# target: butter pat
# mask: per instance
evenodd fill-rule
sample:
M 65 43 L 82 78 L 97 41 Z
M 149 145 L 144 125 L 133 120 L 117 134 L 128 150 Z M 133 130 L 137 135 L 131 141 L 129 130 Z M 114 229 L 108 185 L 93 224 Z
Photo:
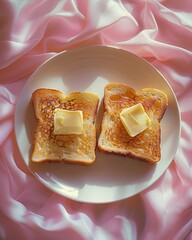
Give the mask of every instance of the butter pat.
M 81 134 L 83 131 L 83 112 L 80 110 L 75 111 L 59 109 L 60 108 L 56 109 L 55 108 L 54 117 L 54 134 Z
M 140 133 L 149 127 L 151 123 L 149 118 L 143 107 L 141 103 L 137 104 L 128 108 L 123 109 L 120 113 L 120 117 L 121 121 L 129 135 L 132 137 L 133 137 Z

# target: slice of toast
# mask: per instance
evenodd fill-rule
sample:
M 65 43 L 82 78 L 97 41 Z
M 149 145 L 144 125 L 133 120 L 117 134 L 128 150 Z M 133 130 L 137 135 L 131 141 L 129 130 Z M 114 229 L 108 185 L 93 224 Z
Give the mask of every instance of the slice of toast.
M 168 104 L 168 99 L 165 93 L 159 90 L 152 88 L 145 88 L 138 92 L 125 84 L 115 83 L 111 83 L 105 86 L 104 93 L 104 114 L 101 125 L 101 133 L 99 137 L 98 145 L 99 150 L 104 152 L 116 154 L 149 162 L 153 163 L 159 161 L 161 157 L 161 150 L 160 146 L 161 138 L 161 133 L 160 122 L 164 114 Z M 134 137 L 129 136 L 122 123 L 120 117 L 120 113 L 122 109 L 130 107 L 138 103 L 141 103 L 149 117 L 152 124 L 145 130 Z
M 86 165 L 90 165 L 95 161 L 96 133 L 95 124 L 94 126 L 99 99 L 97 95 L 93 93 L 79 92 L 70 93 L 70 94 L 66 96 L 61 92 L 57 90 L 49 89 L 43 89 L 38 89 L 32 93 L 32 101 L 35 113 L 37 120 L 37 125 L 35 130 L 34 139 L 34 147 L 32 153 L 32 161 L 35 162 L 62 162 L 77 163 Z M 57 108 L 68 110 L 81 110 L 83 113 L 83 133 L 79 135 L 75 134 L 63 135 L 54 134 L 54 110 Z

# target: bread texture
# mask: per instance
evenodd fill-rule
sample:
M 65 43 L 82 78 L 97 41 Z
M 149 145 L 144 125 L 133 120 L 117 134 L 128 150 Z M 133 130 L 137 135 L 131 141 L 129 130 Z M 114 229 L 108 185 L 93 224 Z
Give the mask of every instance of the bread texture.
M 161 129 L 160 122 L 165 112 L 168 105 L 168 100 L 167 95 L 163 92 L 157 89 L 151 88 L 145 88 L 138 92 L 125 84 L 115 83 L 111 83 L 106 85 L 104 91 L 104 113 L 101 125 L 101 132 L 98 141 L 98 146 L 99 150 L 103 152 L 116 154 L 124 156 L 135 159 L 141 160 L 147 162 L 154 163 L 159 161 L 161 157 L 161 149 L 160 145 L 161 141 Z M 149 117 L 152 124 L 145 130 L 134 137 L 129 136 L 122 123 L 120 117 L 120 112 L 125 108 L 130 107 L 138 103 L 141 103 Z
M 95 122 L 99 99 L 97 95 L 93 93 L 81 92 L 77 92 L 71 93 L 66 96 L 61 92 L 57 90 L 41 88 L 42 89 L 38 89 L 32 93 L 32 102 L 35 114 L 37 121 L 34 137 L 34 144 L 32 152 L 32 162 L 62 162 L 79 164 L 88 165 L 92 164 L 96 158 L 95 154 L 96 140 L 96 135 Z M 68 110 L 81 110 L 83 113 L 83 133 L 79 135 L 75 134 L 63 135 L 54 135 L 54 112 L 56 108 Z

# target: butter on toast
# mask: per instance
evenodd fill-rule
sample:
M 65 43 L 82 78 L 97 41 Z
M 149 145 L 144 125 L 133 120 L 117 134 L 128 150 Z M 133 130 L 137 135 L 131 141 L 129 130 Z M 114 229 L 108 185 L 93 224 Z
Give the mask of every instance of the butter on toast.
M 161 131 L 160 122 L 166 110 L 168 104 L 168 100 L 167 95 L 163 92 L 159 90 L 152 88 L 145 88 L 138 92 L 125 84 L 115 83 L 110 83 L 105 86 L 104 93 L 104 113 L 101 125 L 101 133 L 98 142 L 98 146 L 99 150 L 104 152 L 116 154 L 148 162 L 154 163 L 159 161 L 161 157 L 161 150 L 160 146 L 161 138 Z M 149 117 L 152 124 L 145 130 L 134 137 L 129 136 L 122 123 L 120 119 L 120 113 L 122 109 L 130 107 L 138 103 L 141 103 Z
M 96 133 L 95 124 L 94 126 L 99 99 L 97 95 L 93 93 L 81 92 L 77 92 L 71 93 L 66 96 L 61 92 L 57 90 L 41 88 L 42 89 L 38 89 L 32 93 L 32 101 L 36 118 L 37 118 L 37 125 L 35 130 L 34 139 L 34 147 L 32 153 L 32 162 L 62 162 L 77 163 L 85 165 L 90 165 L 95 161 Z M 83 133 L 79 135 L 75 134 L 64 135 L 60 134 L 55 135 L 53 129 L 54 131 L 54 112 L 56 108 L 68 110 L 81 110 L 83 113 Z

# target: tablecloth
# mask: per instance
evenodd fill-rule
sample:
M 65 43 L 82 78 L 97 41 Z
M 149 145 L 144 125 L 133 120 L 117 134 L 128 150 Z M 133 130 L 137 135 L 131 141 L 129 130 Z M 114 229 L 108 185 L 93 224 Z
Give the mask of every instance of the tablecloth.
M 39 239 L 102 240 L 106 239 L 115 240 L 139 239 L 154 240 L 166 239 L 183 240 L 192 239 L 192 103 L 192 4 L 191 0 L 70 0 L 30 0 L 0 0 L 0 7 L 0 239 L 10 240 L 15 239 L 26 240 Z M 95 204 L 81 203 L 67 199 L 45 188 L 30 172 L 24 163 L 18 149 L 14 133 L 13 124 L 15 107 L 20 93 L 24 85 L 36 68 L 47 59 L 64 50 L 86 45 L 108 45 L 127 50 L 147 60 L 161 72 L 167 79 L 174 91 L 178 100 L 181 116 L 181 134 L 180 143 L 176 154 L 171 164 L 158 181 L 144 191 L 130 198 L 115 202 L 102 204 Z

